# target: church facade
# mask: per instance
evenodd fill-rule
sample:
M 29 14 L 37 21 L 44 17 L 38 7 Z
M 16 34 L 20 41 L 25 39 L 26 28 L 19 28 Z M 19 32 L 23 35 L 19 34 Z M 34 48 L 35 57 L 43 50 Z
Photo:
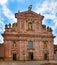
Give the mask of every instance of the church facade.
M 5 60 L 48 60 L 46 59 L 53 60 L 54 58 L 54 44 L 53 46 L 54 41 L 54 37 L 52 33 L 52 29 L 49 27 L 45 27 L 47 26 L 42 24 L 42 21 L 44 18 L 45 17 L 32 11 L 30 7 L 29 7 L 27 11 L 23 12 L 19 12 L 15 14 L 15 18 L 17 18 L 17 22 L 12 24 L 12 27 L 11 24 L 7 25 L 5 25 L 5 30 L 4 34 L 2 34 L 4 38 L 4 49 L 5 47 L 4 51 L 5 50 L 4 54 Z

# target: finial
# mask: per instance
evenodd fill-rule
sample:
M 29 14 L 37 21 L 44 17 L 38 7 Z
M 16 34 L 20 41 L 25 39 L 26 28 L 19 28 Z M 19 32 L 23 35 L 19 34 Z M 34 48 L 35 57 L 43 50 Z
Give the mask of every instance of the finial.
M 9 28 L 11 28 L 11 23 L 9 23 Z
M 8 25 L 6 23 L 5 28 L 8 28 Z
M 28 11 L 31 11 L 32 7 L 32 5 L 30 5 L 29 4 Z

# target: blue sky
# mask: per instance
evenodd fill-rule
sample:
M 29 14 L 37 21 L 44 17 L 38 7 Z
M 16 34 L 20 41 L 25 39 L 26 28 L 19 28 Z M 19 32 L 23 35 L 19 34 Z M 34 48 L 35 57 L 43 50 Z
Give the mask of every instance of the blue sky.
M 43 24 L 47 25 L 45 26 L 49 26 L 53 29 L 53 33 L 56 37 L 54 40 L 54 44 L 57 44 L 57 0 L 0 0 L 0 42 L 1 44 L 3 41 L 3 37 L 1 35 L 5 30 L 4 27 L 5 29 L 5 24 L 11 23 L 11 24 L 15 22 L 16 22 L 15 15 L 16 12 L 17 14 L 18 10 L 22 12 L 22 11 L 26 11 L 29 5 L 32 5 L 32 10 L 37 13 L 39 13 L 45 17 L 43 21 Z

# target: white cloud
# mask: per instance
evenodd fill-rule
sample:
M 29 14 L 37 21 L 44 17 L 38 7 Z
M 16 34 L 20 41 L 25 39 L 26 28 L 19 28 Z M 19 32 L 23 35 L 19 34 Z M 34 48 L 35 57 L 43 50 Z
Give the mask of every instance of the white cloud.
M 15 16 L 7 6 L 3 6 L 2 11 L 5 16 L 9 19 L 10 23 L 12 23 L 16 21 Z
M 0 4 L 3 5 L 5 5 L 7 2 L 7 0 L 0 0 Z
M 8 0 L 0 0 L 0 5 L 2 5 L 2 9 L 1 7 L 2 12 L 0 12 L 0 33 L 1 33 L 3 33 L 5 30 L 5 26 L 3 17 L 1 17 L 2 14 L 9 19 L 9 23 L 17 22 L 16 21 L 15 16 L 14 15 L 11 11 L 7 6 L 6 3 L 7 5 Z M 3 43 L 3 36 L 2 38 L 1 34 L 0 35 L 0 43 Z
M 2 35 L 0 35 L 0 43 L 3 43 L 4 42 L 3 39 Z
M 12 12 L 7 6 L 6 4 L 8 3 L 8 0 L 0 0 L 0 5 L 2 5 L 2 12 L 6 18 L 7 17 L 9 19 L 10 23 L 12 23 L 16 21 L 15 16 Z
M 54 40 L 54 44 L 57 44 L 57 36 Z
M 45 0 L 41 6 L 40 4 L 40 8 L 37 4 L 36 7 L 36 12 L 40 13 L 45 16 L 45 19 L 52 19 L 55 24 L 55 28 L 54 26 L 55 29 L 57 26 L 57 20 L 56 22 L 57 18 L 56 16 L 57 10 L 57 2 L 53 0 L 52 1 L 50 0 Z M 49 14 L 45 14 L 47 10 L 49 12 L 51 12 Z
M 0 17 L 0 32 L 2 33 L 4 31 L 5 25 L 3 21 L 3 18 Z
M 53 23 L 56 23 L 54 24 L 56 25 L 52 26 L 53 32 L 57 27 L 57 15 L 56 17 L 57 11 L 57 1 L 55 0 L 50 1 L 52 0 L 44 0 L 44 1 L 41 5 L 40 3 L 40 7 L 37 3 L 36 8 L 36 10 L 34 10 L 38 13 L 40 13 L 45 16 L 44 17 L 43 23 L 45 23 L 46 18 L 47 19 L 51 19 Z M 54 42 L 56 45 L 57 41 L 56 42 L 57 39 L 57 35 Z M 47 14 L 47 12 L 48 12 L 48 13 Z
M 54 31 L 57 27 L 57 17 L 55 15 L 51 14 L 44 14 L 45 17 L 44 18 L 43 22 L 44 24 L 46 19 L 51 19 L 52 21 L 55 25 L 53 26 L 51 26 Z
M 4 28 L 6 27 L 4 27 L 5 25 L 3 21 L 3 17 L 2 19 L 0 15 L 0 33 L 3 33 L 4 32 Z M 0 35 L 0 43 L 3 43 L 3 38 L 1 34 Z

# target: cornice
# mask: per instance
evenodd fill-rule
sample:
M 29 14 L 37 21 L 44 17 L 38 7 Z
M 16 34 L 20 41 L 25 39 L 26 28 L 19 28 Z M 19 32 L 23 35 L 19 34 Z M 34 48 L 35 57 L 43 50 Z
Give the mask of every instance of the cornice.
M 54 38 L 56 37 L 52 35 L 48 35 L 38 34 L 40 35 L 34 34 L 20 34 L 22 33 L 15 34 L 11 34 L 13 33 L 7 34 L 6 33 L 1 35 L 5 36 L 4 37 L 9 36 L 13 37 L 11 36 L 16 37 L 36 37 L 47 38 Z

